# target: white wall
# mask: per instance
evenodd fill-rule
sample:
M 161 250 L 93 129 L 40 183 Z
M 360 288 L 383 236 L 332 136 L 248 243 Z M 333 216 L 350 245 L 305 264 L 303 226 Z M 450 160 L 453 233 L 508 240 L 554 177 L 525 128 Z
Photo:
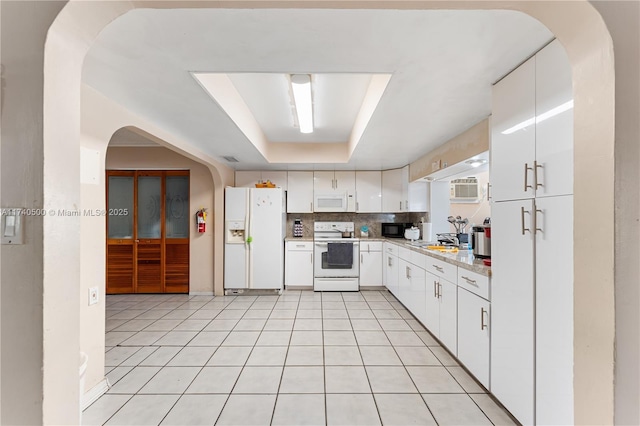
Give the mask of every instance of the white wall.
M 459 216 L 469 219 L 469 232 L 472 224 L 478 225 L 482 224 L 484 219 L 491 216 L 491 208 L 490 203 L 487 198 L 486 188 L 489 181 L 489 172 L 487 171 L 472 175 L 478 179 L 479 186 L 482 196 L 480 203 L 450 203 L 450 210 L 449 214 L 454 217 Z M 452 230 L 451 232 L 456 232 Z

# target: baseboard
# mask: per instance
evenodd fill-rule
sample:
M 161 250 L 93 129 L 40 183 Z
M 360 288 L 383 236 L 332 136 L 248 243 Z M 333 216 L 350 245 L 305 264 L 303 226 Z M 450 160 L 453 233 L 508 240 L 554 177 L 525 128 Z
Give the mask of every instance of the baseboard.
M 99 398 L 109 390 L 110 386 L 108 379 L 105 377 L 104 379 L 91 389 L 83 395 L 82 400 L 82 411 L 88 407 Z
M 189 295 L 192 296 L 214 296 L 214 292 L 212 291 L 210 292 L 189 292 Z

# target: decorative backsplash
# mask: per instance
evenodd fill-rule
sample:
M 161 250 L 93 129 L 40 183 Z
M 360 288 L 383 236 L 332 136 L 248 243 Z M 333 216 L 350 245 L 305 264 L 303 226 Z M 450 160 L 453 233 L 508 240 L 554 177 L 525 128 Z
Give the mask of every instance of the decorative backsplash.
M 341 221 L 354 222 L 355 228 L 355 237 L 360 237 L 360 227 L 366 225 L 369 229 L 369 238 L 381 237 L 381 223 L 392 222 L 396 222 L 403 223 L 408 222 L 419 223 L 423 217 L 425 222 L 429 220 L 429 212 L 395 213 L 340 213 L 311 213 L 299 214 L 293 213 L 287 214 L 287 220 L 286 231 L 288 239 L 293 237 L 293 227 L 295 219 L 301 219 L 303 226 L 303 237 L 308 238 L 313 238 L 313 225 L 315 221 L 332 221 L 336 222 Z

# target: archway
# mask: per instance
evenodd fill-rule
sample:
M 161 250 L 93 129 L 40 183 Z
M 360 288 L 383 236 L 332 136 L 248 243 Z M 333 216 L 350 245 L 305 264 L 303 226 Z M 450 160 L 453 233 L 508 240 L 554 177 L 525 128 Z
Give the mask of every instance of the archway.
M 437 9 L 498 9 L 506 7 L 524 12 L 544 23 L 563 44 L 573 65 L 575 112 L 575 212 L 582 212 L 574 217 L 575 229 L 590 229 L 589 238 L 577 232 L 574 237 L 575 254 L 574 258 L 575 282 L 580 284 L 575 291 L 575 407 L 577 423 L 611 423 L 613 418 L 613 345 L 614 339 L 613 260 L 614 166 L 613 162 L 614 132 L 614 78 L 612 43 L 606 27 L 597 11 L 587 2 L 536 3 L 468 2 L 348 2 L 320 4 L 310 1 L 297 1 L 286 3 L 259 3 L 260 7 L 309 7 Z M 136 7 L 220 7 L 210 3 L 171 3 L 135 2 L 124 4 L 70 2 L 51 28 L 45 52 L 44 143 L 45 167 L 44 208 L 54 208 L 79 202 L 79 169 L 69 165 L 68 158 L 77 159 L 80 136 L 77 127 L 80 111 L 80 72 L 83 57 L 98 32 L 111 20 Z M 78 235 L 71 229 L 61 229 L 47 217 L 43 218 L 45 258 L 44 263 L 45 288 L 44 331 L 44 386 L 43 418 L 46 423 L 68 423 L 74 420 L 73 410 L 68 409 L 77 396 L 72 390 L 76 385 L 72 372 L 77 368 L 76 362 L 64 361 L 53 370 L 51 361 L 69 359 L 75 361 L 77 346 L 62 348 L 56 346 L 60 332 L 58 326 L 68 325 L 64 340 L 71 341 L 78 336 L 77 320 L 70 315 L 55 317 L 61 310 L 78 308 L 78 298 L 63 299 L 49 296 L 46 289 L 61 286 L 72 292 L 78 290 L 78 279 L 62 269 L 66 263 L 79 264 Z M 69 191 L 61 198 L 55 186 L 46 183 L 55 180 L 63 174 Z M 593 238 L 601 242 L 598 265 L 594 265 L 589 245 Z M 64 259 L 52 252 L 54 247 L 69 247 Z M 256 7 L 256 3 L 238 1 L 234 7 Z M 592 174 L 592 167 L 597 164 L 600 174 Z M 597 221 L 603 225 L 595 229 L 589 225 Z M 59 388 L 70 389 L 69 393 L 57 392 Z M 221 231 L 216 220 L 216 231 Z M 75 49 L 68 50 L 71 42 Z M 55 306 L 48 303 L 48 296 Z

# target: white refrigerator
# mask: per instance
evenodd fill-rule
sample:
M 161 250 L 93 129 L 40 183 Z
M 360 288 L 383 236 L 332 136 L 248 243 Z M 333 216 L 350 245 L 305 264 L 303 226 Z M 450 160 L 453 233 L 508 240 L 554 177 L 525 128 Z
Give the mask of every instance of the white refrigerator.
M 282 290 L 284 281 L 284 246 L 286 215 L 285 198 L 282 188 L 242 188 L 226 187 L 225 192 L 225 252 L 224 285 L 225 289 L 245 289 Z

